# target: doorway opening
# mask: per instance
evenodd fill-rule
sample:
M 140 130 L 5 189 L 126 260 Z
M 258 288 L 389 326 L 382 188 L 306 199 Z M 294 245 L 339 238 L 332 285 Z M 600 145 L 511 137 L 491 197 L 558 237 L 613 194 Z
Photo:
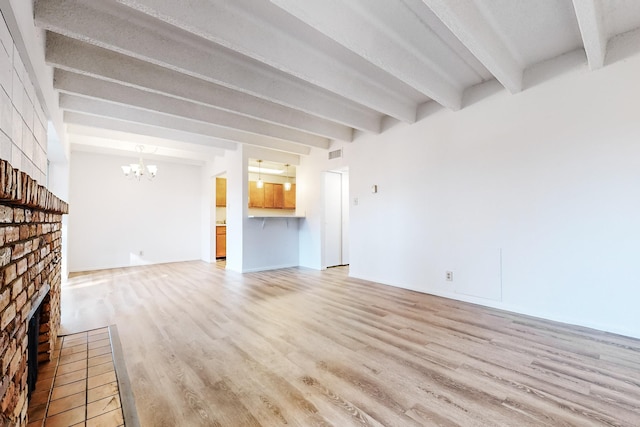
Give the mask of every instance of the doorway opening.
M 215 214 L 215 222 L 214 226 L 215 230 L 214 236 L 215 248 L 215 260 L 219 262 L 222 261 L 226 261 L 226 246 L 227 200 L 227 184 L 226 173 L 224 173 L 215 177 L 215 199 L 216 203 Z
M 324 228 L 323 263 L 325 268 L 348 265 L 349 261 L 349 180 L 348 168 L 335 171 L 327 171 L 324 175 Z

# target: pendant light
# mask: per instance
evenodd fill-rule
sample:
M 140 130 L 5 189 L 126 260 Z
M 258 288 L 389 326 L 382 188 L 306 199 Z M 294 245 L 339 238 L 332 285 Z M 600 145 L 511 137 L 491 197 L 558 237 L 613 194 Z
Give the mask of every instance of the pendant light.
M 284 190 L 286 191 L 290 191 L 292 186 L 292 185 L 289 179 L 289 164 L 286 164 L 286 181 L 284 184 Z
M 146 177 L 150 180 L 156 177 L 158 169 L 156 165 L 145 165 L 145 164 L 142 158 L 142 154 L 145 148 L 143 145 L 137 145 L 136 150 L 139 154 L 139 158 L 138 163 L 133 163 L 126 165 L 120 166 L 125 176 L 130 178 L 132 177 L 140 181 L 141 177 L 146 175 Z
M 261 188 L 263 188 L 264 184 L 264 183 L 261 178 L 261 166 L 262 160 L 257 160 L 258 166 L 258 173 L 259 175 L 258 180 L 256 184 L 256 187 L 260 189 Z

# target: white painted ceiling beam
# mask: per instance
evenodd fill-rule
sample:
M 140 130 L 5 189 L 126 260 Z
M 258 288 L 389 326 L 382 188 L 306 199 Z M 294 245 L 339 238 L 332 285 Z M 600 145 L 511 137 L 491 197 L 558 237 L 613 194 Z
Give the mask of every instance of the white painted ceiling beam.
M 139 139 L 143 140 L 147 138 L 154 140 L 158 139 L 171 141 L 179 145 L 185 143 L 191 145 L 198 145 L 208 147 L 213 149 L 230 150 L 235 150 L 238 145 L 237 143 L 207 136 L 173 129 L 168 129 L 147 125 L 94 116 L 87 116 L 87 124 L 75 124 L 71 123 L 66 125 L 68 135 L 83 135 L 100 137 L 102 136 L 113 139 L 120 137 L 126 140 L 130 140 L 135 141 Z
M 305 155 L 310 153 L 310 147 L 260 135 L 244 133 L 199 122 L 195 122 L 180 118 L 136 109 L 95 100 L 88 100 L 93 101 L 94 105 L 81 108 L 81 112 L 77 112 L 70 109 L 64 112 L 65 123 L 69 123 L 118 130 L 135 128 L 135 126 L 119 126 L 118 122 L 127 122 L 133 125 L 140 124 L 142 128 L 147 128 L 144 134 L 162 137 L 167 130 L 175 130 L 209 136 L 225 142 L 235 148 L 234 142 Z M 64 101 L 65 96 L 61 96 L 61 104 L 72 104 L 72 100 Z M 154 133 L 148 127 L 155 127 L 160 130 Z M 138 119 L 134 122 L 130 118 L 135 116 Z
M 143 156 L 145 163 L 149 163 L 149 159 L 159 159 L 165 157 L 175 159 L 185 159 L 194 161 L 200 164 L 208 160 L 212 160 L 217 156 L 223 156 L 225 151 L 203 147 L 193 146 L 185 144 L 181 147 L 176 147 L 165 143 L 160 140 L 150 140 L 145 143 L 123 139 L 116 139 L 94 136 L 89 136 L 74 134 L 70 134 L 69 139 L 73 151 L 87 151 L 94 152 L 98 151 L 106 153 L 122 155 L 130 155 L 133 160 L 138 158 L 139 154 L 136 150 L 136 146 L 143 145 L 145 149 Z
M 253 119 L 247 117 L 183 100 L 162 95 L 90 77 L 61 70 L 56 70 L 55 74 L 54 87 L 61 92 L 76 94 L 120 104 L 127 105 L 146 110 L 158 112 L 214 125 L 220 127 L 267 136 L 283 140 L 325 149 L 329 147 L 329 139 L 296 130 Z
M 607 39 L 603 21 L 601 0 L 573 0 L 573 4 L 578 22 L 590 70 L 594 70 L 603 67 L 606 55 Z
M 89 139 L 96 142 L 103 141 L 119 141 L 131 151 L 135 151 L 136 145 L 142 145 L 153 152 L 158 147 L 163 149 L 167 149 L 179 151 L 184 151 L 185 155 L 189 155 L 200 160 L 204 158 L 211 158 L 215 156 L 224 156 L 225 150 L 209 144 L 195 143 L 185 142 L 184 139 L 170 139 L 107 129 L 103 129 L 79 125 L 69 124 L 67 130 L 71 140 L 78 144 L 81 144 Z M 156 154 L 170 155 L 169 154 L 157 152 Z M 114 143 L 104 144 L 111 147 Z
M 37 26 L 100 46 L 193 76 L 319 117 L 372 133 L 380 133 L 382 113 L 358 105 L 346 99 L 299 80 L 290 78 L 284 74 L 250 59 L 234 54 L 219 46 L 201 41 L 190 42 L 172 35 L 169 31 L 154 31 L 145 26 L 135 26 L 126 18 L 95 8 L 107 5 L 99 2 L 88 4 L 80 0 L 39 0 L 35 7 L 35 18 Z
M 296 19 L 287 15 L 274 16 L 273 10 L 268 10 L 270 4 L 251 0 L 191 0 L 188 7 L 198 13 L 180 13 L 185 6 L 174 0 L 115 0 L 119 3 L 235 51 L 338 95 L 402 121 L 412 123 L 416 118 L 416 105 L 400 97 L 396 92 L 380 85 L 358 69 L 350 67 L 312 43 L 307 43 L 305 39 L 309 32 L 295 32 Z M 290 27 L 288 32 L 281 31 L 282 26 Z
M 325 137 L 350 142 L 352 138 L 353 128 L 324 119 L 250 95 L 236 91 L 172 70 L 58 34 L 49 32 L 47 36 L 46 60 L 49 65 L 74 72 L 117 82 L 126 85 L 200 103 L 227 111 Z
M 403 81 L 407 84 L 449 109 L 458 110 L 461 106 L 463 88 L 457 87 L 436 69 L 435 65 L 424 52 L 409 43 L 422 39 L 437 40 L 436 36 L 420 21 L 416 15 L 402 4 L 395 4 L 387 0 L 343 1 L 345 0 L 323 1 L 271 0 L 275 4 L 353 52 Z M 436 44 L 431 44 L 432 50 L 445 51 L 444 45 L 439 39 Z M 443 54 L 451 56 L 451 52 L 448 50 Z M 407 33 L 402 35 L 398 34 L 398 30 Z
M 483 16 L 478 3 L 470 0 L 422 0 L 456 36 L 496 78 L 504 87 L 512 93 L 516 93 L 522 91 L 524 67 L 514 58 L 510 54 L 500 36 L 487 19 Z

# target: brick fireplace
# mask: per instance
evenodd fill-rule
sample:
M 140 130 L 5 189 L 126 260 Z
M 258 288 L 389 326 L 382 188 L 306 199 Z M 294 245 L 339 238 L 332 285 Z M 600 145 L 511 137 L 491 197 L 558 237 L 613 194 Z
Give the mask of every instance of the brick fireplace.
M 68 212 L 68 205 L 24 173 L 12 168 L 7 161 L 0 160 L 0 346 L 2 378 L 0 384 L 0 426 L 25 426 L 27 422 L 28 379 L 28 335 L 29 321 L 39 307 L 39 324 L 36 336 L 37 350 L 31 347 L 31 354 L 36 354 L 39 361 L 48 361 L 54 347 L 60 322 L 61 254 L 61 215 Z

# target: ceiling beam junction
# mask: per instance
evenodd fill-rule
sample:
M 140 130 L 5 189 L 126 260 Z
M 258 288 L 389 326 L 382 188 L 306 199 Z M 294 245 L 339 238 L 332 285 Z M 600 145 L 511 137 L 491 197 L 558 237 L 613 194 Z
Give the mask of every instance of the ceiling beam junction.
M 521 92 L 523 85 L 523 77 L 524 67 L 514 58 L 510 54 L 501 37 L 482 14 L 477 3 L 464 0 L 422 0 L 439 18 L 449 29 L 494 76 L 509 92 L 514 93 Z

